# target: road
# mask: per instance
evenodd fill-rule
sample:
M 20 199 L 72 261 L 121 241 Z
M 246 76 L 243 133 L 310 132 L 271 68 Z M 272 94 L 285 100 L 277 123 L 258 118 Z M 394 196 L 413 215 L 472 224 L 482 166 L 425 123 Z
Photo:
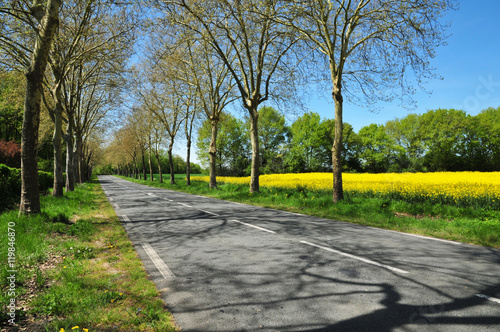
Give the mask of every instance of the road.
M 109 200 L 114 207 L 149 273 L 159 289 L 168 308 L 183 331 L 500 331 L 500 250 L 419 236 L 236 203 L 144 186 L 111 176 L 101 176 L 100 181 Z

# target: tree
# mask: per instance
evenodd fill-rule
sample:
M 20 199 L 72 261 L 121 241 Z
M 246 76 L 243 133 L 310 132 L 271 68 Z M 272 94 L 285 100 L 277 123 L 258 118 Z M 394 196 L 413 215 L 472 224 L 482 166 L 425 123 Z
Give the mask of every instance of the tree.
M 52 194 L 55 197 L 61 197 L 63 193 L 64 182 L 63 177 L 62 145 L 63 119 L 63 108 L 62 93 L 63 83 L 70 69 L 72 63 L 83 55 L 77 52 L 82 49 L 78 47 L 83 33 L 88 32 L 86 28 L 93 9 L 93 1 L 89 1 L 85 4 L 80 1 L 68 1 L 61 11 L 61 23 L 56 33 L 53 49 L 50 56 L 49 63 L 52 73 L 52 85 L 48 90 L 51 94 L 53 101 L 53 107 L 47 107 L 54 124 L 53 142 L 54 164 L 54 182 Z
M 230 114 L 222 113 L 217 127 L 218 137 L 216 151 L 216 166 L 218 175 L 230 175 L 237 176 L 248 175 L 247 170 L 249 163 L 249 159 L 250 149 L 245 126 L 242 120 L 236 118 Z M 197 147 L 198 158 L 204 167 L 208 166 L 213 161 L 204 153 L 210 145 L 212 141 L 211 139 L 212 127 L 210 120 L 206 119 L 198 130 Z
M 489 108 L 482 111 L 477 115 L 470 118 L 467 135 L 468 146 L 466 149 L 466 163 L 472 167 L 474 171 L 500 171 L 500 107 L 496 108 Z
M 259 108 L 259 117 L 258 121 L 259 131 L 259 143 L 261 147 L 261 158 L 263 173 L 276 173 L 281 172 L 283 168 L 282 161 L 282 157 L 280 157 L 280 151 L 284 146 L 288 132 L 288 128 L 285 124 L 285 117 L 276 110 L 269 106 Z
M 416 114 L 410 114 L 400 120 L 399 118 L 386 122 L 385 129 L 387 133 L 404 152 L 398 160 L 401 170 L 418 171 L 423 171 L 422 159 L 425 149 L 421 135 L 422 131 L 420 129 L 421 125 L 421 117 Z
M 35 214 L 40 212 L 40 205 L 38 179 L 38 165 L 37 154 L 41 96 L 43 92 L 43 80 L 54 36 L 59 25 L 59 12 L 62 0 L 34 0 L 31 6 L 21 1 L 13 1 L 10 6 L 0 7 L 2 32 L 0 42 L 3 51 L 7 53 L 7 57 L 16 61 L 25 72 L 26 84 L 21 144 L 22 148 L 21 157 L 21 191 L 20 214 Z M 15 39 L 18 37 L 19 27 L 30 33 L 22 35 L 34 36 L 33 43 L 24 44 L 25 40 Z M 30 46 L 32 46 L 31 56 L 28 55 Z
M 227 67 L 236 85 L 243 107 L 248 111 L 250 122 L 250 134 L 252 146 L 252 155 L 250 193 L 259 191 L 259 174 L 260 160 L 258 122 L 259 115 L 258 107 L 273 95 L 273 90 L 287 86 L 292 80 L 292 67 L 288 66 L 285 56 L 297 40 L 290 31 L 275 23 L 273 19 L 280 7 L 278 3 L 274 1 L 258 2 L 249 0 L 243 1 L 239 0 L 207 1 L 202 2 L 191 0 L 165 0 L 161 2 L 167 5 L 176 22 L 189 28 L 199 36 L 205 36 L 208 42 Z M 229 43 L 230 51 L 229 56 L 225 47 Z M 286 72 L 286 76 L 279 76 L 281 72 Z
M 424 165 L 430 171 L 458 171 L 463 170 L 462 158 L 459 151 L 461 143 L 464 139 L 466 134 L 466 122 L 467 116 L 464 111 L 449 109 L 440 109 L 436 110 L 431 110 L 421 115 L 419 131 L 419 135 L 422 137 L 425 148 Z
M 396 146 L 390 136 L 387 134 L 383 125 L 372 124 L 364 127 L 359 130 L 358 135 L 361 145 L 361 149 L 359 155 L 364 172 L 381 173 L 389 171 L 397 171 L 390 166 L 394 166 L 397 155 L 400 150 Z
M 432 77 L 428 59 L 434 56 L 434 49 L 442 44 L 444 27 L 439 23 L 439 19 L 453 4 L 452 0 L 429 1 L 425 0 L 382 0 L 378 1 L 366 0 L 349 1 L 343 0 L 318 0 L 306 1 L 291 0 L 283 2 L 286 9 L 274 20 L 299 32 L 304 40 L 317 55 L 324 60 L 332 86 L 332 96 L 335 106 L 335 134 L 331 152 L 333 164 L 333 203 L 343 199 L 342 171 L 343 104 L 345 91 L 358 89 L 364 99 L 370 103 L 378 100 L 392 100 L 395 96 L 396 87 L 401 87 L 400 98 L 407 98 L 413 91 L 407 78 L 407 67 L 411 68 L 419 84 L 428 78 Z
M 0 69 L 0 139 L 7 141 L 15 140 L 20 142 L 21 138 L 21 133 L 23 113 L 23 94 L 25 87 L 24 78 L 20 72 L 11 70 L 9 71 Z

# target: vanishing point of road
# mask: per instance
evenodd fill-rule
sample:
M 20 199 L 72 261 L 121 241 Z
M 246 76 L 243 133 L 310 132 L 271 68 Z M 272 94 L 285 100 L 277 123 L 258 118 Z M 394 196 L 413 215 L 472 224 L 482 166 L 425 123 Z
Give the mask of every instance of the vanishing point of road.
M 183 331 L 493 331 L 500 332 L 500 250 L 369 227 L 225 201 L 145 186 L 111 176 L 101 176 L 100 181 L 107 196 L 121 220 L 129 236 L 174 318 Z

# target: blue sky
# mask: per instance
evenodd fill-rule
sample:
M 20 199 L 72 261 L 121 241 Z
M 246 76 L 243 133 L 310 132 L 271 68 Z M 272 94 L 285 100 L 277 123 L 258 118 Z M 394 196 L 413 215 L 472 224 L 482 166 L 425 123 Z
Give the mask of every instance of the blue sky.
M 415 113 L 420 114 L 430 110 L 441 108 L 448 108 L 462 109 L 472 116 L 489 107 L 500 108 L 500 0 L 462 0 L 459 9 L 451 12 L 445 17 L 446 21 L 452 21 L 447 33 L 452 35 L 447 39 L 448 45 L 438 48 L 436 57 L 431 61 L 432 66 L 436 69 L 435 73 L 443 77 L 443 80 L 437 80 L 429 81 L 424 87 L 433 94 L 418 91 L 414 98 L 417 102 L 416 108 L 409 111 L 399 106 L 399 101 L 377 104 L 377 112 L 371 112 L 366 109 L 355 105 L 344 99 L 344 122 L 349 122 L 357 133 L 361 128 L 372 123 L 383 124 L 388 121 L 397 118 L 403 118 L 409 113 Z M 323 118 L 334 118 L 334 112 L 333 103 L 324 100 L 331 97 L 328 90 L 325 98 L 319 98 L 315 101 L 311 101 L 308 106 L 311 111 L 319 113 Z
M 402 118 L 411 113 L 421 114 L 427 111 L 442 108 L 448 109 L 452 108 L 464 110 L 471 115 L 477 114 L 482 110 L 489 107 L 500 108 L 500 0 L 461 0 L 459 9 L 451 12 L 442 19 L 446 22 L 451 22 L 451 26 L 446 33 L 451 36 L 447 39 L 447 45 L 437 49 L 436 56 L 431 62 L 432 67 L 436 68 L 435 73 L 441 76 L 443 80 L 431 80 L 424 86 L 426 90 L 433 93 L 418 91 L 413 97 L 417 104 L 415 109 L 409 110 L 401 107 L 398 99 L 391 103 L 380 103 L 376 105 L 377 112 L 371 112 L 367 109 L 350 103 L 348 99 L 344 98 L 344 122 L 351 124 L 356 132 L 363 127 L 373 123 L 383 124 L 396 118 Z M 325 91 L 325 96 L 311 99 L 307 106 L 309 110 L 320 114 L 322 118 L 334 118 L 334 106 L 331 100 L 330 91 Z M 185 149 L 182 139 L 176 146 L 177 153 L 185 157 Z M 238 112 L 234 115 L 241 116 L 244 112 Z M 192 157 L 197 162 L 194 151 Z

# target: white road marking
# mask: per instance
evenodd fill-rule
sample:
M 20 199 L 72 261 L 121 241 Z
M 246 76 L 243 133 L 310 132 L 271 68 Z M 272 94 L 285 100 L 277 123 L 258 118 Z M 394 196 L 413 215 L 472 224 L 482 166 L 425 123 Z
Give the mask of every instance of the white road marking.
M 166 279 L 170 277 L 175 277 L 175 276 L 165 263 L 158 255 L 154 249 L 148 244 L 150 243 L 143 243 L 142 246 L 143 248 L 162 275 L 163 276 L 165 280 Z
M 162 198 L 165 200 L 171 202 L 173 202 L 173 200 L 165 198 Z
M 482 298 L 484 298 L 490 301 L 495 302 L 499 304 L 500 304 L 500 299 L 492 297 L 486 296 L 488 295 L 480 294 L 475 294 L 475 296 Z
M 120 208 L 117 203 L 112 203 L 112 206 L 116 209 L 120 209 Z
M 110 202 L 114 200 L 113 199 L 112 197 L 108 197 L 108 199 Z
M 209 214 L 216 216 L 218 216 L 220 215 L 212 212 L 211 212 L 200 209 L 198 209 L 199 211 Z
M 177 204 L 182 205 L 186 207 L 192 207 L 192 206 L 182 203 L 178 202 Z
M 386 265 L 358 256 L 347 253 L 337 250 L 319 245 L 315 244 L 305 241 L 300 241 L 300 244 L 301 243 L 322 249 L 331 252 L 348 257 L 354 259 L 373 265 L 387 269 L 396 272 L 404 274 L 408 273 L 410 272 L 406 271 Z
M 436 238 L 428 236 L 421 235 L 415 234 L 407 233 L 391 230 L 384 229 L 368 226 L 367 225 L 368 228 L 380 231 L 385 231 L 397 233 L 403 235 L 415 237 L 424 239 L 437 241 L 455 245 L 464 245 L 463 243 L 454 241 Z
M 129 216 L 123 215 L 121 215 L 122 219 L 127 223 L 129 223 L 132 221 L 127 217 Z
M 237 220 L 230 220 L 244 225 L 251 227 L 267 232 L 272 233 L 274 234 L 275 232 L 271 230 L 270 230 L 257 226 L 247 223 Z
M 152 197 L 158 197 L 154 194 L 152 193 L 148 193 L 146 194 Z

